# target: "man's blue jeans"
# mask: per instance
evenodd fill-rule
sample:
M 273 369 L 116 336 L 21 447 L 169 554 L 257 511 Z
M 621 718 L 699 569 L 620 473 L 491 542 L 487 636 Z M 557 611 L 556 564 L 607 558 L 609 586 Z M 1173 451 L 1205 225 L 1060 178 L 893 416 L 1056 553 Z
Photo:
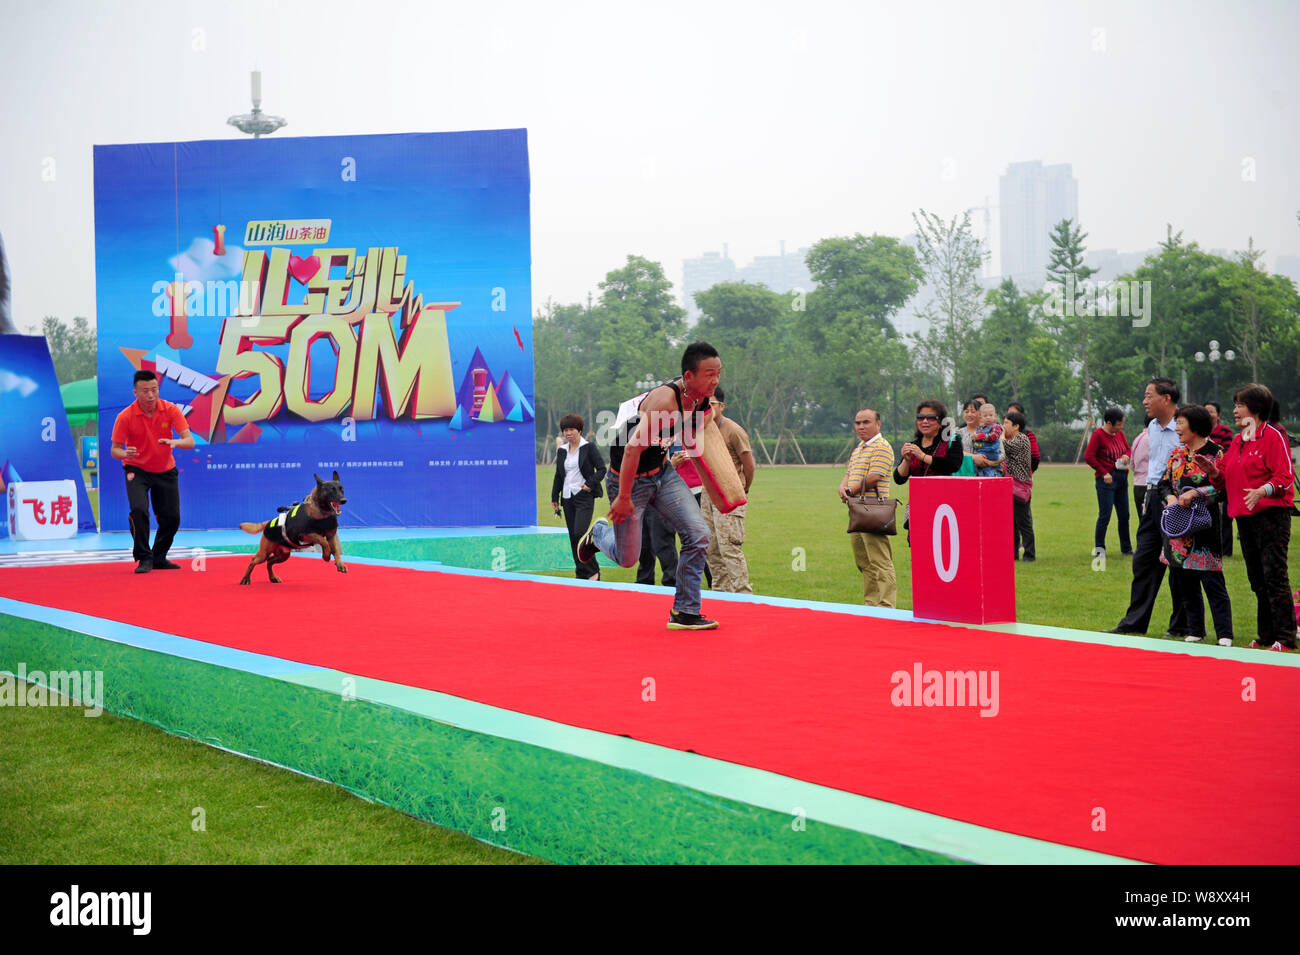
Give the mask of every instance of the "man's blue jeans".
M 621 524 L 596 524 L 592 538 L 598 548 L 620 566 L 631 567 L 639 561 L 641 547 L 642 516 L 646 507 L 653 507 L 681 537 L 682 545 L 677 571 L 674 610 L 687 614 L 699 614 L 701 606 L 701 583 L 710 539 L 707 525 L 691 491 L 672 466 L 667 463 L 663 470 L 649 477 L 636 477 L 631 493 L 634 513 Z M 612 502 L 619 494 L 619 476 L 612 469 L 607 477 L 609 498 Z

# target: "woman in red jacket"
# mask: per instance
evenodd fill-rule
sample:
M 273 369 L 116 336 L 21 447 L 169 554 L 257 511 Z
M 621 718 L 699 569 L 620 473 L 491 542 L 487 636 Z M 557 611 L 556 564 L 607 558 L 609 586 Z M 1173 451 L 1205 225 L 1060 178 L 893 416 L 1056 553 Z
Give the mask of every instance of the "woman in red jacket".
M 1234 437 L 1218 468 L 1201 455 L 1197 458 L 1217 486 L 1224 489 L 1229 517 L 1236 518 L 1250 585 L 1257 598 L 1258 638 L 1249 645 L 1281 651 L 1296 649 L 1296 619 L 1291 594 L 1287 560 L 1295 479 L 1288 438 L 1272 421 L 1277 420 L 1277 403 L 1268 387 L 1252 383 L 1240 389 L 1234 397 L 1233 415 L 1240 432 Z
M 1118 521 L 1118 532 L 1122 555 L 1132 556 L 1132 540 L 1130 535 L 1127 481 L 1130 447 L 1123 430 L 1125 414 L 1118 406 L 1106 409 L 1102 426 L 1097 428 L 1089 442 L 1084 457 L 1086 463 L 1094 470 L 1096 491 L 1098 500 L 1098 519 L 1096 524 L 1094 554 L 1105 551 L 1107 531 L 1113 509 Z

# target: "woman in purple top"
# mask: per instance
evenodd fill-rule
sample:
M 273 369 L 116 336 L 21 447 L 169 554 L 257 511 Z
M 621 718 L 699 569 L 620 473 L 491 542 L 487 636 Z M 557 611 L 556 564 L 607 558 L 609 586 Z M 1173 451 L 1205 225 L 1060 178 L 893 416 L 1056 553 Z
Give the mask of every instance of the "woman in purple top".
M 1149 439 L 1147 427 L 1152 419 L 1148 414 L 1144 419 L 1142 428 L 1131 444 L 1130 457 L 1130 471 L 1133 476 L 1133 490 L 1135 510 L 1139 520 L 1144 511 L 1146 489 L 1145 478 L 1149 465 Z

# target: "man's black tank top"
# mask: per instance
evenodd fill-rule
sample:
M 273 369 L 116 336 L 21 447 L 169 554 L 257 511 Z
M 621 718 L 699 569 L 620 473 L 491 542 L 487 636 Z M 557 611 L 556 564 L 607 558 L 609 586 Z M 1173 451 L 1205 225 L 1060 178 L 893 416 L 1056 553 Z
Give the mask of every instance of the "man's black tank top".
M 624 449 L 639 425 L 642 416 L 638 413 L 630 418 L 617 432 L 609 448 L 612 475 L 617 475 L 621 467 Z M 638 462 L 637 474 L 649 473 L 662 467 L 668 452 L 660 443 L 654 443 L 643 450 Z M 665 385 L 673 389 L 677 405 L 677 415 L 666 416 L 668 423 L 667 434 L 660 430 L 659 439 L 671 439 L 669 443 L 676 443 L 678 421 L 685 421 L 686 416 L 682 401 L 682 389 L 675 380 Z M 705 403 L 703 410 L 698 408 L 690 414 L 695 415 L 694 429 L 696 433 L 703 425 L 705 415 L 709 413 L 710 405 Z M 644 396 L 649 397 L 653 389 Z

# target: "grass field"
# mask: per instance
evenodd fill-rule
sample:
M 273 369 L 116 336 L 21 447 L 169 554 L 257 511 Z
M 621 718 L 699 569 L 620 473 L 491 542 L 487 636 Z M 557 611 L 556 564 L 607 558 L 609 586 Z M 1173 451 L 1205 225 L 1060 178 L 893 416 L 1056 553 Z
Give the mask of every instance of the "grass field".
M 338 787 L 173 736 L 146 724 L 105 714 L 87 719 L 79 707 L 2 708 L 0 717 L 0 864 L 146 864 L 531 863 L 539 861 L 489 845 L 358 798 Z
M 338 788 L 228 754 L 136 722 L 107 715 L 86 720 L 76 708 L 0 708 L 0 863 L 170 862 L 505 863 L 532 861 L 356 798 Z M 842 469 L 827 467 L 760 468 L 750 495 L 745 548 L 756 593 L 843 603 L 860 603 L 861 586 L 845 534 L 846 512 L 836 493 Z M 1088 468 L 1045 465 L 1037 472 L 1033 504 L 1039 561 L 1016 565 L 1019 620 L 1088 630 L 1114 626 L 1126 608 L 1131 578 L 1128 560 L 1121 558 L 1113 519 L 1108 544 L 1110 559 L 1104 570 L 1094 570 L 1091 551 L 1097 504 Z M 1226 563 L 1238 646 L 1254 637 L 1255 607 L 1239 552 Z M 901 535 L 893 542 L 901 608 L 910 608 L 910 554 Z M 563 527 L 548 505 L 553 468 L 538 468 L 538 523 Z M 1160 640 L 1171 605 L 1166 587 L 1157 603 L 1151 628 Z M 633 581 L 636 571 L 613 568 L 602 572 L 606 580 Z M 193 829 L 194 807 L 204 808 L 206 831 Z

